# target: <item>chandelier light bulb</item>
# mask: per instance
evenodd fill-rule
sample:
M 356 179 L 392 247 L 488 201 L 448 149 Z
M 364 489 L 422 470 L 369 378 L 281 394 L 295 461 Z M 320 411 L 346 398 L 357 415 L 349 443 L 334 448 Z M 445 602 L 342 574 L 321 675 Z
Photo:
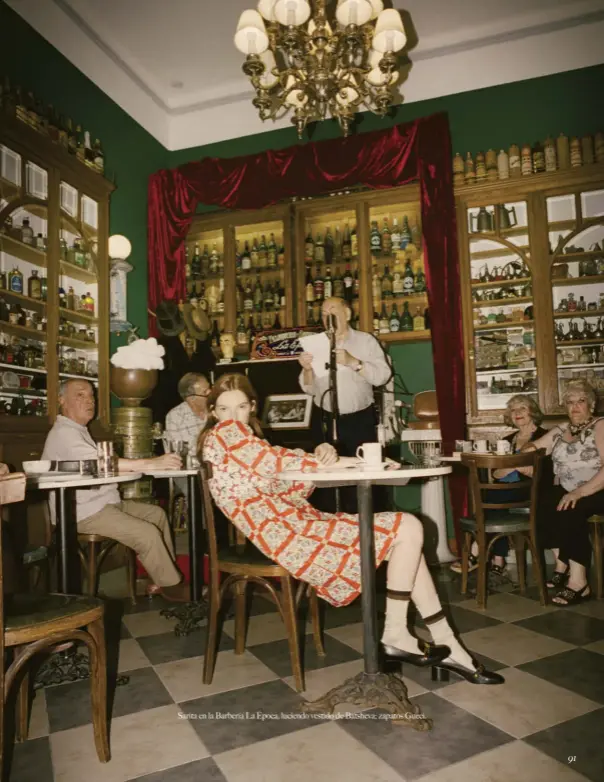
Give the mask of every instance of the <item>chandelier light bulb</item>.
M 374 86 L 382 86 L 386 85 L 391 86 L 395 84 L 399 77 L 399 71 L 394 71 L 389 78 L 387 74 L 382 71 L 379 67 L 375 67 L 365 77 L 368 82 Z
M 289 105 L 298 108 L 303 107 L 308 101 L 308 96 L 304 90 L 303 90 L 303 86 L 296 82 L 296 80 L 292 74 L 288 78 L 286 85 L 286 91 L 291 89 L 284 101 Z M 295 89 L 296 83 L 301 89 Z
M 336 17 L 339 23 L 344 27 L 351 25 L 361 26 L 367 23 L 371 19 L 373 10 L 369 0 L 338 0 L 338 6 L 336 12 Z
M 400 51 L 405 46 L 407 39 L 405 34 L 401 17 L 399 11 L 395 9 L 386 9 L 381 11 L 377 19 L 372 45 L 374 49 L 380 52 L 391 52 Z
M 115 260 L 125 260 L 130 256 L 132 248 L 130 241 L 124 235 L 113 235 L 109 238 L 108 245 L 108 254 L 110 259 Z
M 259 12 L 255 10 L 247 10 L 241 13 L 234 39 L 234 42 L 237 49 L 246 55 L 254 54 L 259 55 L 263 53 L 268 47 L 269 43 L 263 19 Z
M 276 0 L 273 11 L 275 19 L 281 24 L 285 26 L 299 26 L 307 22 L 311 14 L 311 8 L 307 0 Z
M 257 7 L 258 11 L 266 21 L 271 22 L 275 22 L 274 9 L 276 0 L 259 0 Z M 377 0 L 378 2 L 381 0 Z
M 270 89 L 276 85 L 279 79 L 272 71 L 276 68 L 276 61 L 273 52 L 269 48 L 259 56 L 265 67 L 265 71 L 260 77 L 261 86 L 265 89 Z

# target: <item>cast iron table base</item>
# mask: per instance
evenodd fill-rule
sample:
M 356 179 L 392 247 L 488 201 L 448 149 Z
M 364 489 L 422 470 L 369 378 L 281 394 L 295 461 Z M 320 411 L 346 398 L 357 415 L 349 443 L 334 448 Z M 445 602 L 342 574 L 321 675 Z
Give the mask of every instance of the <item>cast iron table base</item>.
M 160 610 L 160 616 L 167 618 L 175 618 L 179 620 L 174 629 L 175 636 L 186 636 L 201 628 L 201 621 L 207 617 L 208 605 L 206 599 L 198 600 Z
M 33 686 L 35 690 L 51 686 L 88 679 L 90 675 L 89 656 L 77 651 L 75 647 L 66 651 L 51 654 L 41 665 L 36 675 Z M 118 675 L 116 679 L 116 686 L 126 685 L 130 680 L 130 676 Z
M 432 721 L 422 715 L 419 706 L 410 702 L 407 689 L 402 679 L 393 674 L 383 673 L 371 674 L 362 672 L 337 686 L 315 701 L 302 703 L 302 712 L 318 714 L 324 713 L 332 714 L 336 705 L 346 703 L 371 708 L 384 709 L 393 716 L 392 722 L 409 726 L 419 731 L 429 731 L 432 727 Z

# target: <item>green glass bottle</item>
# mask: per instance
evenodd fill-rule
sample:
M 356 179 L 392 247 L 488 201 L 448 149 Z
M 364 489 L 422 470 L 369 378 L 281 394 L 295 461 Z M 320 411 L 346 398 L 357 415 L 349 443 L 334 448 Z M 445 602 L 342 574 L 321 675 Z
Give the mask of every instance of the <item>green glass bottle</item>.
M 413 331 L 413 317 L 409 311 L 409 307 L 408 302 L 404 302 L 403 307 L 403 311 L 401 316 L 400 329 L 402 331 Z

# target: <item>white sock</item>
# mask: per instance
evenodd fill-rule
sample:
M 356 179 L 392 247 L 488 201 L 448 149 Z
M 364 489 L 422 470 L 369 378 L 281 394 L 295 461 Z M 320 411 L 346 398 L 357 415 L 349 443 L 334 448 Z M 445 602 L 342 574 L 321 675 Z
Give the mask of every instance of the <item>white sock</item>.
M 446 662 L 453 662 L 471 670 L 476 669 L 470 655 L 464 648 L 458 640 L 448 622 L 441 611 L 433 617 L 423 618 L 430 632 L 435 643 L 445 645 L 449 647 L 451 651 L 451 655 L 446 660 Z
M 408 631 L 407 618 L 410 599 L 410 592 L 399 592 L 387 589 L 385 629 L 382 638 L 383 644 L 405 651 L 417 654 L 421 653 L 417 639 Z

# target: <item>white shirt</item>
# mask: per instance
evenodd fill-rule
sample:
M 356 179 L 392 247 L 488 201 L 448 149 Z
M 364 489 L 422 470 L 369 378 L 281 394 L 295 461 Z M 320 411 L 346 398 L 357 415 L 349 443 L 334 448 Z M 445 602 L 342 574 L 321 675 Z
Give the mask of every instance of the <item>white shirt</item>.
M 207 420 L 207 416 L 202 418 L 195 414 L 187 402 L 184 401 L 169 412 L 166 417 L 165 432 L 167 437 L 173 440 L 180 440 L 188 442 L 190 454 L 196 455 L 199 435 Z
M 97 460 L 97 451 L 96 444 L 87 428 L 64 416 L 58 415 L 56 420 L 46 439 L 42 456 L 42 460 Z M 107 505 L 120 503 L 121 499 L 116 484 L 108 484 L 88 489 L 76 491 L 76 513 L 78 522 L 83 520 L 102 510 Z M 55 523 L 55 513 L 54 502 L 49 502 L 52 523 Z
M 346 337 L 337 343 L 337 347 L 347 350 L 349 354 L 363 363 L 362 374 L 349 368 L 338 365 L 337 382 L 339 412 L 342 415 L 362 411 L 374 403 L 373 387 L 384 385 L 391 378 L 392 370 L 389 360 L 377 339 L 372 335 L 365 332 L 357 331 L 349 327 Z M 307 393 L 312 395 L 315 404 L 327 411 L 332 411 L 329 392 L 329 374 L 319 378 L 315 376 L 312 385 L 304 384 L 304 370 L 299 377 L 300 388 Z

